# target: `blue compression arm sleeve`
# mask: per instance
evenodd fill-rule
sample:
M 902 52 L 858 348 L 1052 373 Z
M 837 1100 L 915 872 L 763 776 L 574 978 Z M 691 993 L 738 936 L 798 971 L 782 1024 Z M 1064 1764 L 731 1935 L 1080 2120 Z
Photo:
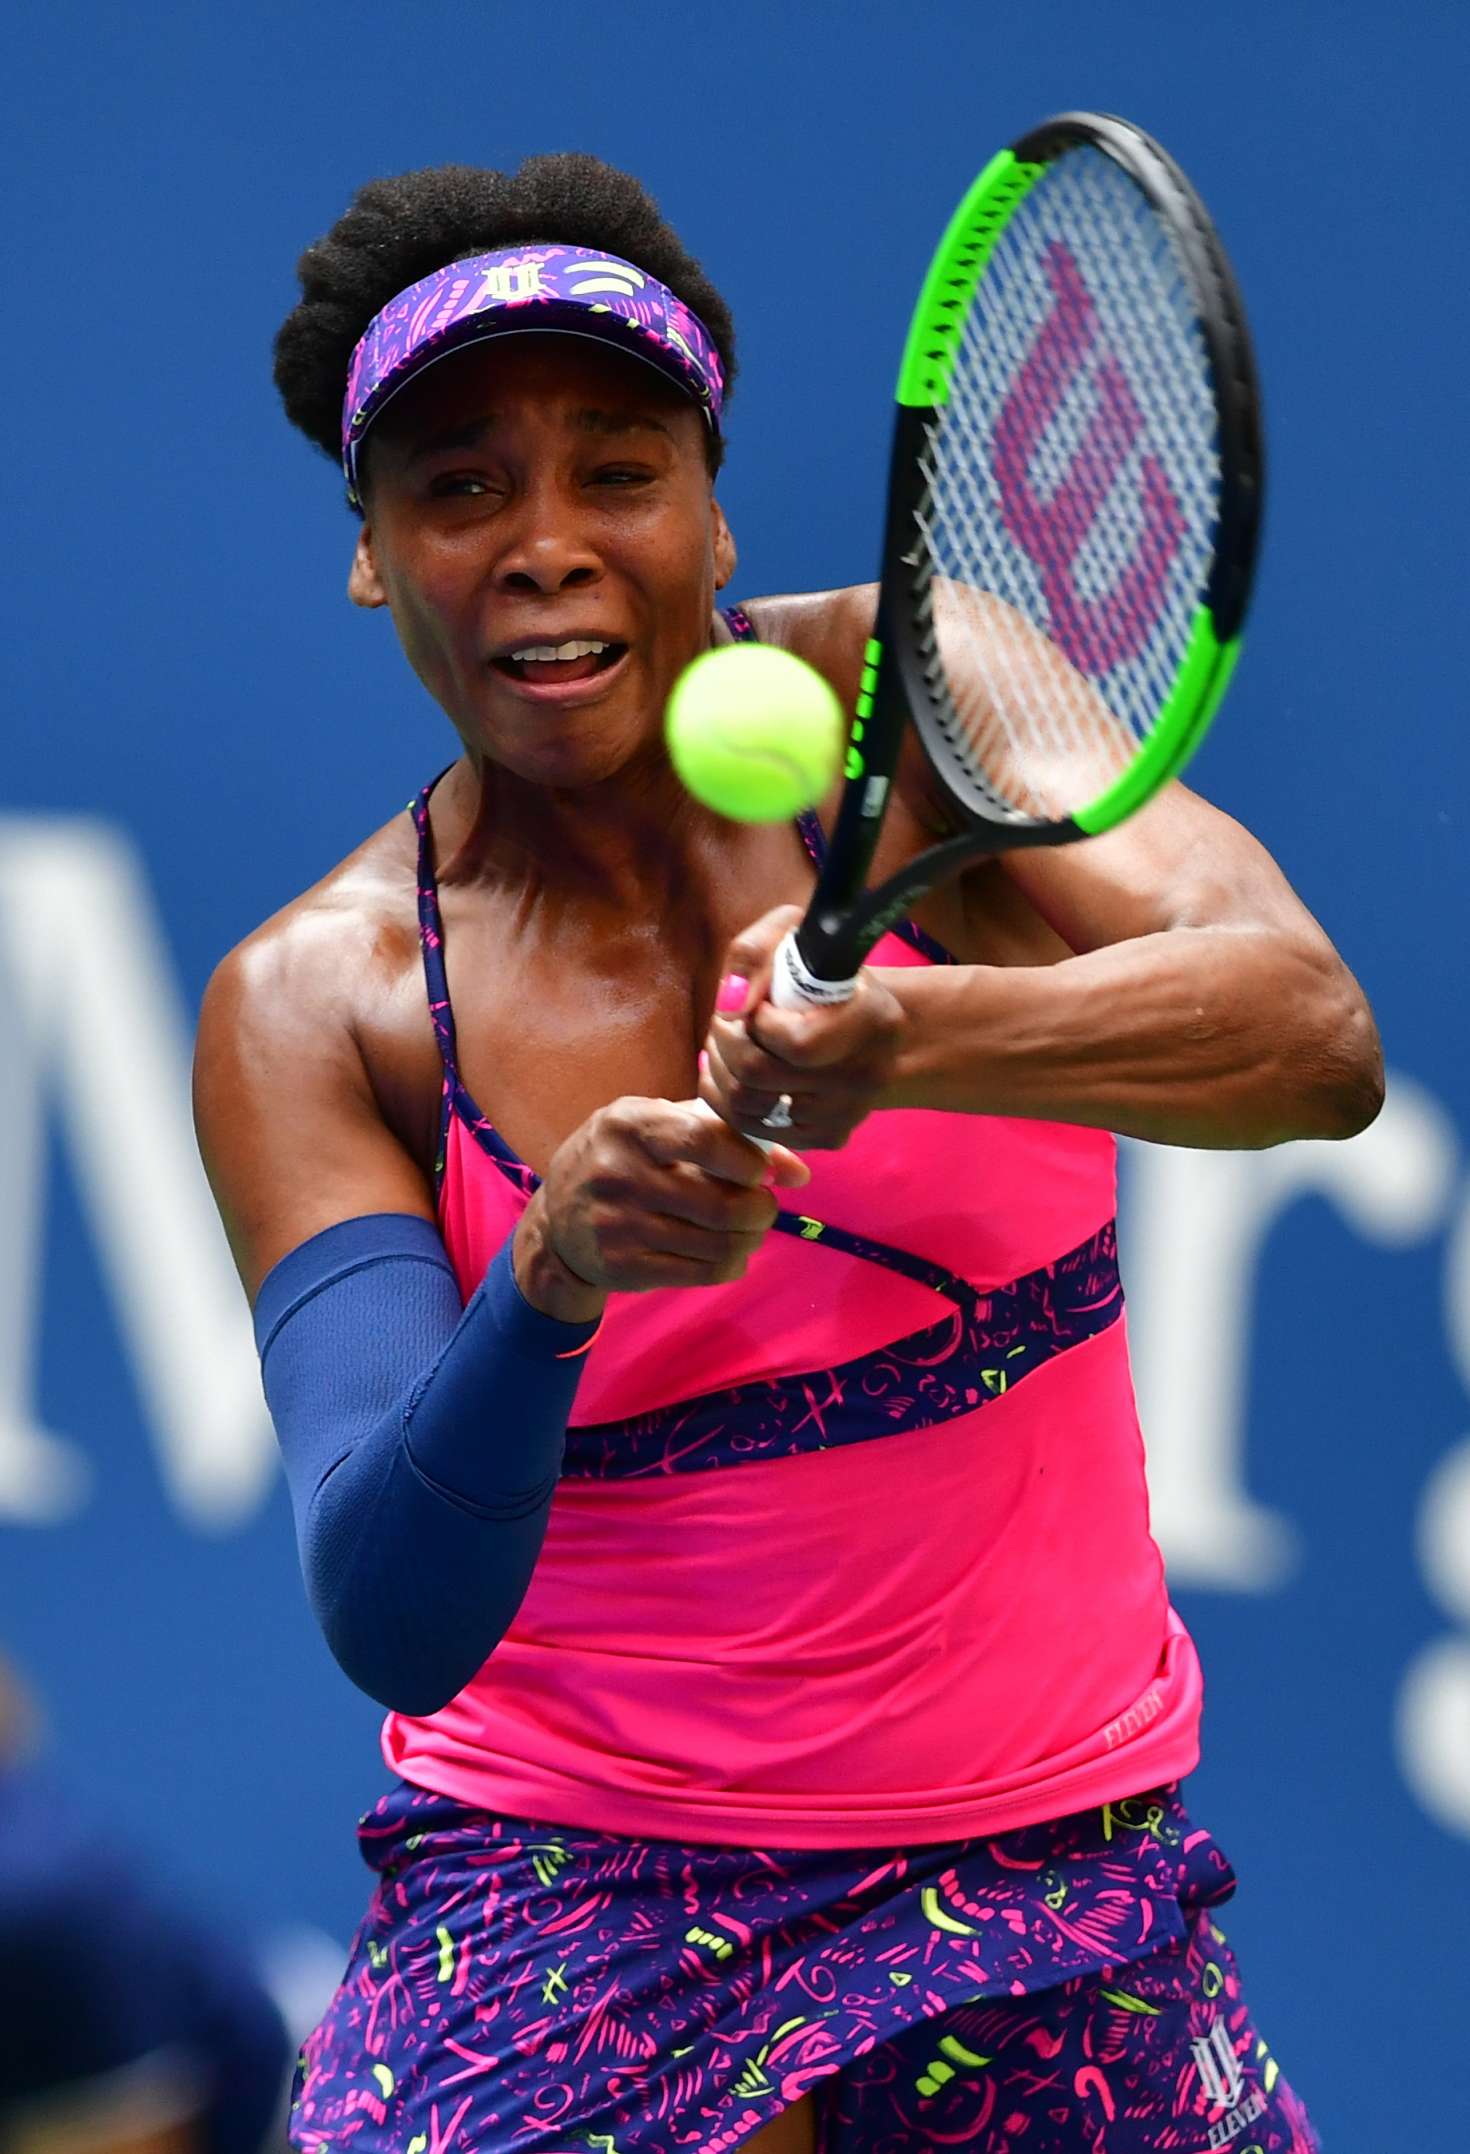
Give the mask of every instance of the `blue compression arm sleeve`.
M 590 1339 L 596 1326 L 565 1324 L 530 1307 L 515 1284 L 508 1239 L 465 1306 L 440 1236 L 429 1222 L 408 1215 L 380 1214 L 345 1221 L 303 1243 L 273 1268 L 260 1290 L 254 1317 L 267 1397 L 283 1453 L 309 1600 L 336 1659 L 356 1685 L 390 1708 L 419 1716 L 436 1710 L 459 1692 L 503 1636 L 523 1598 L 539 1553 L 583 1359 L 567 1357 Z

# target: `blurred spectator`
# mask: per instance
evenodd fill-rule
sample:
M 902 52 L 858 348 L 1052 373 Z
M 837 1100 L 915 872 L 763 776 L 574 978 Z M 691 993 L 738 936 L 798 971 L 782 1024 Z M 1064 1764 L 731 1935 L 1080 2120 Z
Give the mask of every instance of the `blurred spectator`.
M 279 2013 L 239 1945 L 210 1932 L 175 1906 L 149 1861 L 71 1803 L 37 1763 L 37 1715 L 13 1672 L 0 1661 L 0 2143 L 8 2154 L 262 2154 L 285 2145 L 283 2124 L 290 2045 Z

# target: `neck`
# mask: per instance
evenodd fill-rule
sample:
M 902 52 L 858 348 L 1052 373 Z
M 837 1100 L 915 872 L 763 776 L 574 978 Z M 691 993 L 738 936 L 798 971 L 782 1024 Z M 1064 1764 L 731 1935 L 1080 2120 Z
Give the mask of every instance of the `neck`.
M 715 864 L 739 845 L 740 831 L 693 799 L 678 780 L 661 748 L 645 761 L 624 767 L 609 779 L 570 790 L 531 784 L 490 761 L 463 760 L 444 783 L 441 883 L 511 887 L 523 899 L 548 898 L 643 922 L 674 905 L 684 906 L 707 881 Z

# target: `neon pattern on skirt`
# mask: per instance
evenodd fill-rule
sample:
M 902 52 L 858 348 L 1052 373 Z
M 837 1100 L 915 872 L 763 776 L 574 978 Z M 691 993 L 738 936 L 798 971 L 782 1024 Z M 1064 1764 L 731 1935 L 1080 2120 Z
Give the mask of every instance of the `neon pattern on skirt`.
M 1243 2006 L 1234 1962 L 1210 1912 L 1235 1889 L 1226 1858 L 1168 1790 L 992 1840 L 842 1852 L 748 1851 L 625 1839 L 489 1816 L 401 1784 L 362 1821 L 359 1844 L 380 1879 L 336 2001 L 307 2046 L 292 2113 L 292 2144 L 303 2154 L 574 2154 L 730 2154 L 802 2096 L 815 2095 L 822 2154 L 928 2154 L 943 2146 L 1021 2154 L 1316 2154 L 1318 2140 Z

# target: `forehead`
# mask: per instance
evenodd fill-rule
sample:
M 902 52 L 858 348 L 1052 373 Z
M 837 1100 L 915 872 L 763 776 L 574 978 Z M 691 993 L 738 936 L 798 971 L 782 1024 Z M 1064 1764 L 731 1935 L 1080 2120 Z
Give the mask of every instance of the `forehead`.
M 497 337 L 460 349 L 425 369 L 394 398 L 372 431 L 410 452 L 423 439 L 461 426 L 533 422 L 583 430 L 588 414 L 597 413 L 633 426 L 642 421 L 700 448 L 706 422 L 694 403 L 648 364 L 593 339 L 564 334 L 523 332 Z

